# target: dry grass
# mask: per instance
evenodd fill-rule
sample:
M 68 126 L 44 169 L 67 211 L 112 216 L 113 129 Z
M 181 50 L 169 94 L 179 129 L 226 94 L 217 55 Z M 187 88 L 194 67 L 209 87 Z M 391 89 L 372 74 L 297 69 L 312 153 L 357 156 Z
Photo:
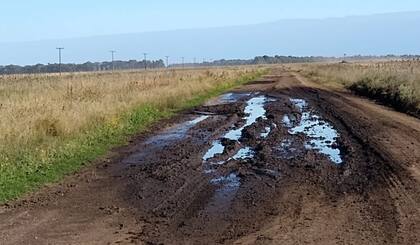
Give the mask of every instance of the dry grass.
M 96 73 L 70 74 L 61 77 L 48 75 L 3 77 L 0 80 L 0 115 L 2 119 L 0 123 L 0 149 L 18 146 L 47 141 L 51 137 L 64 137 L 78 133 L 94 125 L 109 120 L 141 104 L 150 103 L 159 107 L 173 107 L 181 102 L 185 98 L 189 98 L 196 93 L 207 90 L 218 84 L 238 77 L 252 70 L 250 69 L 214 69 L 206 70 L 141 72 Z
M 300 69 L 308 77 L 324 84 L 333 85 L 339 83 L 359 94 L 377 99 L 386 104 L 388 104 L 401 111 L 410 113 L 416 116 L 420 115 L 420 61 L 389 61 L 387 62 L 348 63 L 340 64 L 306 64 L 293 67 Z
M 123 143 L 125 137 L 140 130 L 163 117 L 169 116 L 173 111 L 192 106 L 211 96 L 240 83 L 251 79 L 263 69 L 256 67 L 196 69 L 186 70 L 132 71 L 109 73 L 80 73 L 59 75 L 21 75 L 0 77 L 0 201 L 8 200 L 44 183 L 57 180 L 66 174 L 77 169 L 85 162 L 105 153 L 111 146 Z

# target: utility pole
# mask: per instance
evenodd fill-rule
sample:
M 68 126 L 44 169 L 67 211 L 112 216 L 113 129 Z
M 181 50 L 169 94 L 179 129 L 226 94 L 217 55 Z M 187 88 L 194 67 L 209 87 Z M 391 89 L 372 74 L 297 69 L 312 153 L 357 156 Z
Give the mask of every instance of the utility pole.
M 184 70 L 185 66 L 185 57 L 182 57 L 182 67 Z
M 148 53 L 143 53 L 144 57 L 144 69 L 147 70 L 147 57 Z
M 196 65 L 196 57 L 194 57 L 193 60 L 194 68 Z
M 65 48 L 61 47 L 57 47 L 59 48 L 55 48 L 58 50 L 59 56 L 59 73 L 61 77 L 61 64 L 62 60 L 61 51 Z
M 116 51 L 112 50 L 108 52 L 112 53 L 111 54 L 112 66 L 112 70 L 114 73 L 115 68 L 114 63 L 114 53 L 115 55 Z
M 168 69 L 169 67 L 169 56 L 165 56 L 166 60 L 166 65 Z

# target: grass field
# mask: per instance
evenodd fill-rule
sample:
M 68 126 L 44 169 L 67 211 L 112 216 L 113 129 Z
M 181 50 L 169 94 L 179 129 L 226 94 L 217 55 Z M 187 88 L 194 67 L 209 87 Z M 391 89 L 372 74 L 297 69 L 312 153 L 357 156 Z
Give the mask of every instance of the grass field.
M 420 61 L 389 61 L 387 62 L 351 63 L 333 64 L 308 64 L 293 66 L 293 69 L 298 69 L 306 76 L 318 82 L 332 86 L 339 84 L 361 95 L 367 96 L 378 100 L 393 107 L 398 110 L 404 112 L 420 117 Z
M 250 80 L 263 73 L 263 69 L 256 67 L 177 70 L 166 70 L 143 72 L 136 71 L 108 73 L 85 73 L 57 75 L 21 75 L 0 77 L 0 202 L 14 198 L 45 183 L 58 180 L 63 176 L 74 171 L 87 162 L 103 154 L 113 146 L 124 143 L 128 136 L 144 129 L 152 123 L 169 116 L 178 111 L 201 103 L 208 98 Z

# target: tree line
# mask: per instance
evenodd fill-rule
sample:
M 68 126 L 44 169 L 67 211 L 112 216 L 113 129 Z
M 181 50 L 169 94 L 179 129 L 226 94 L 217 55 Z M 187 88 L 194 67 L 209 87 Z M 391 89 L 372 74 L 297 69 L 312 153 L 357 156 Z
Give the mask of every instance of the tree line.
M 0 74 L 21 74 L 44 73 L 56 73 L 61 71 L 64 72 L 77 72 L 100 71 L 118 70 L 139 69 L 149 68 L 153 69 L 166 67 L 163 60 L 149 61 L 136 61 L 138 60 L 120 61 L 118 60 L 113 62 L 88 62 L 81 64 L 74 64 L 70 63 L 61 65 L 56 63 L 52 64 L 41 64 L 22 66 L 14 65 L 0 66 Z
M 61 64 L 61 69 L 59 64 L 41 64 L 22 66 L 14 65 L 0 66 L 0 74 L 21 74 L 44 73 L 56 73 L 60 71 L 65 72 L 77 72 L 100 71 L 120 70 L 137 69 L 142 69 L 146 68 L 151 69 L 163 68 L 166 67 L 163 60 L 155 60 L 139 61 L 135 60 L 123 61 L 118 60 L 113 62 L 88 62 L 81 64 Z M 218 66 L 251 65 L 266 64 L 302 63 L 316 62 L 323 61 L 340 61 L 344 58 L 331 57 L 313 56 L 300 57 L 294 56 L 271 56 L 265 55 L 263 56 L 258 56 L 252 59 L 223 59 L 212 61 L 205 61 L 198 63 L 173 64 L 169 67 L 182 67 L 186 66 L 191 67 Z M 377 56 L 366 56 L 356 55 L 354 56 L 348 56 L 343 59 L 350 61 L 354 60 L 373 59 L 413 59 L 418 60 L 420 56 L 416 55 L 405 55 L 399 56 L 395 55 Z

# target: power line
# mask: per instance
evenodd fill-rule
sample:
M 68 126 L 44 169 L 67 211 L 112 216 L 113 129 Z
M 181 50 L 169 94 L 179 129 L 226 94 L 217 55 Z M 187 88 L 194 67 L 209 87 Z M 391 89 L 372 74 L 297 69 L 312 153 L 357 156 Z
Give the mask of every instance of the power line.
M 185 66 L 185 57 L 182 57 L 182 67 L 184 70 Z
M 169 67 L 169 56 L 165 56 L 166 60 L 166 63 L 168 69 Z
M 114 60 L 114 54 L 117 52 L 113 50 L 108 51 L 111 53 L 112 67 L 112 69 L 113 73 L 115 69 Z
M 58 50 L 59 56 L 59 73 L 61 77 L 61 67 L 62 57 L 61 53 L 64 48 L 63 47 L 62 47 L 55 48 Z
M 143 53 L 144 57 L 144 69 L 147 70 L 147 57 L 148 53 Z

